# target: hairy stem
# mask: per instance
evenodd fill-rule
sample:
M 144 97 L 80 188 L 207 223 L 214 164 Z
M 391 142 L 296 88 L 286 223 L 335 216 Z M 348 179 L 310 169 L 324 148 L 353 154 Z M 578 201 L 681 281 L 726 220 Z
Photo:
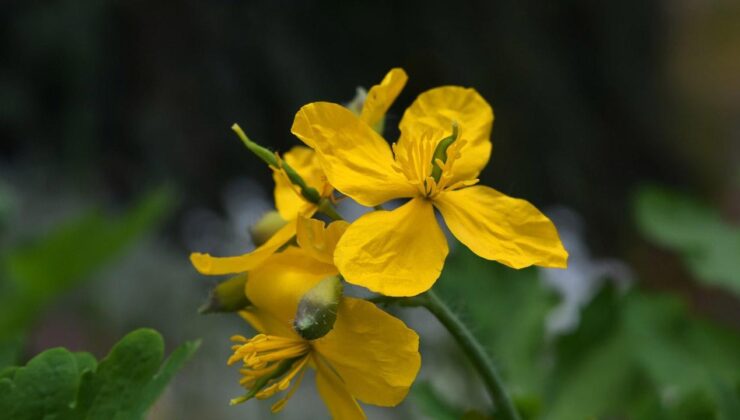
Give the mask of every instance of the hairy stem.
M 377 303 L 386 304 L 394 303 L 408 307 L 424 307 L 434 315 L 453 337 L 479 373 L 494 404 L 497 419 L 516 420 L 521 419 L 505 389 L 502 381 L 492 361 L 481 344 L 473 335 L 470 330 L 439 296 L 434 291 L 430 290 L 425 293 L 416 297 L 404 298 L 394 298 L 382 296 L 371 300 Z

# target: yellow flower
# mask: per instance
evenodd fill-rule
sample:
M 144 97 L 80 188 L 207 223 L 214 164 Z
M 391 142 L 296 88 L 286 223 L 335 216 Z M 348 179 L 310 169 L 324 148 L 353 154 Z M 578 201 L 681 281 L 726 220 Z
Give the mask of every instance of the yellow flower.
M 408 202 L 393 211 L 377 211 L 366 214 L 351 225 L 337 246 L 334 261 L 347 281 L 389 296 L 412 296 L 428 290 L 440 275 L 448 250 L 447 241 L 436 220 L 434 207 L 440 212 L 451 232 L 477 255 L 516 268 L 537 265 L 548 267 L 566 267 L 567 254 L 551 221 L 527 201 L 509 197 L 487 186 L 475 186 L 479 174 L 488 161 L 491 151 L 490 135 L 494 114 L 489 104 L 473 89 L 454 86 L 446 86 L 423 92 L 405 112 L 399 126 L 402 135 L 392 149 L 367 123 L 339 105 L 325 102 L 312 103 L 300 108 L 291 131 L 315 150 L 329 182 L 340 192 L 367 206 L 376 206 L 393 199 L 410 198 Z M 433 163 L 433 155 L 439 141 L 451 135 L 453 123 L 459 127 L 458 137 L 446 151 L 446 161 Z M 441 173 L 434 178 L 434 164 Z
M 317 206 L 303 198 L 296 186 L 292 184 L 283 170 L 272 169 L 275 183 L 274 195 L 276 207 L 281 218 L 287 222 L 279 229 L 264 243 L 251 252 L 236 257 L 214 257 L 208 254 L 200 253 L 192 253 L 190 257 L 191 262 L 201 274 L 210 275 L 216 275 L 240 273 L 252 270 L 258 266 L 295 236 L 297 217 L 302 216 L 310 217 L 316 212 Z M 302 177 L 308 186 L 314 188 L 324 197 L 329 197 L 334 189 L 329 185 L 315 156 L 315 152 L 304 146 L 296 146 L 284 155 L 283 159 Z
M 210 275 L 217 275 L 239 273 L 249 271 L 260 265 L 267 258 L 292 239 L 296 231 L 296 217 L 301 216 L 311 217 L 317 210 L 317 205 L 303 197 L 298 187 L 292 183 L 283 169 L 272 168 L 275 185 L 274 193 L 275 205 L 280 215 L 287 223 L 267 241 L 249 253 L 232 257 L 215 257 L 205 253 L 191 253 L 190 261 L 201 274 Z M 392 69 L 379 84 L 371 88 L 362 106 L 360 118 L 370 125 L 376 125 L 383 117 L 407 81 L 406 73 L 401 69 Z M 282 157 L 303 179 L 309 187 L 316 189 L 321 198 L 332 198 L 333 188 L 328 181 L 313 149 L 303 146 L 295 146 Z
M 315 367 L 318 391 L 335 419 L 351 419 L 364 418 L 364 414 L 357 401 L 383 406 L 395 406 L 403 400 L 420 367 L 420 356 L 418 352 L 418 336 L 401 321 L 386 313 L 367 301 L 348 297 L 341 298 L 334 327 L 327 335 L 315 340 L 307 340 L 299 336 L 292 327 L 300 299 L 311 289 L 324 279 L 338 273 L 331 260 L 335 245 L 348 224 L 336 221 L 324 230 L 322 222 L 300 218 L 298 224 L 298 247 L 291 247 L 270 257 L 251 273 L 245 290 L 252 306 L 240 314 L 260 333 L 249 339 L 242 336 L 234 336 L 234 353 L 228 363 L 243 363 L 241 384 L 250 391 L 244 396 L 234 399 L 233 403 L 243 402 L 252 397 L 267 399 L 285 390 L 285 395 L 271 407 L 274 412 L 281 410 L 297 388 L 307 367 Z

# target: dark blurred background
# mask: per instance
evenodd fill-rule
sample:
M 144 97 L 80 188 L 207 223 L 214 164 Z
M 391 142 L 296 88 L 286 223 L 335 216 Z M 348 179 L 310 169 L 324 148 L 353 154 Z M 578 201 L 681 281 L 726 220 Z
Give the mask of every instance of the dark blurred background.
M 242 327 L 239 321 L 197 318 L 193 313 L 212 281 L 198 277 L 188 266 L 187 255 L 196 246 L 242 253 L 249 240 L 244 229 L 270 206 L 271 173 L 244 149 L 228 127 L 237 121 L 254 140 L 282 152 L 299 142 L 289 131 L 295 111 L 305 103 L 320 100 L 349 102 L 357 86 L 371 87 L 392 67 L 404 67 L 410 81 L 387 117 L 390 141 L 403 110 L 421 91 L 447 83 L 475 87 L 494 107 L 493 154 L 481 182 L 547 209 L 564 208 L 585 234 L 582 242 L 593 256 L 615 258 L 632 272 L 640 290 L 667 292 L 686 304 L 691 314 L 735 331 L 740 328 L 737 274 L 712 283 L 682 258 L 700 245 L 672 246 L 640 226 L 640 193 L 646 185 L 659 187 L 657 224 L 670 219 L 682 199 L 710 214 L 725 242 L 723 263 L 732 264 L 740 255 L 737 225 L 740 220 L 740 4 L 731 0 L 522 2 L 510 0 L 463 2 L 418 1 L 396 2 L 182 1 L 4 1 L 0 7 L 0 160 L 4 253 L 42 239 L 57 224 L 91 207 L 118 217 L 149 191 L 165 189 L 170 204 L 123 258 L 85 276 L 108 279 L 73 287 L 34 317 L 30 343 L 22 346 L 27 356 L 48 345 L 64 345 L 102 352 L 131 326 L 154 325 L 172 342 L 206 335 L 216 324 L 228 324 L 211 339 L 225 341 L 209 351 L 207 343 L 199 357 L 224 357 L 229 332 Z M 220 360 L 191 368 L 185 395 L 197 395 L 202 384 L 236 379 Z M 235 390 L 232 383 L 223 383 L 226 393 L 201 402 L 192 419 L 211 414 L 238 416 L 246 411 L 221 407 Z M 224 236 L 233 244 L 231 248 L 217 245 Z M 201 376 L 214 369 L 218 371 L 208 382 Z M 90 319 L 90 311 L 100 315 L 99 324 Z M 266 405 L 250 413 L 267 413 Z M 172 326 L 186 319 L 189 326 Z

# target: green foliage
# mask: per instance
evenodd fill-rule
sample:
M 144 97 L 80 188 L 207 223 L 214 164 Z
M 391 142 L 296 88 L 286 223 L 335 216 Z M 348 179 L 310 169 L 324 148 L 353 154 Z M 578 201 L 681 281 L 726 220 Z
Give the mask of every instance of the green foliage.
M 724 222 L 717 211 L 689 197 L 657 187 L 644 187 L 637 193 L 635 201 L 635 215 L 638 226 L 643 234 L 654 243 L 679 253 L 688 267 L 698 280 L 714 285 L 723 287 L 740 295 L 740 232 L 740 228 Z
M 448 401 L 428 382 L 418 382 L 413 385 L 411 392 L 411 397 L 424 416 L 427 418 L 435 420 L 455 420 L 459 419 L 466 420 L 492 420 L 491 416 L 482 413 L 476 410 L 468 410 L 454 405 Z
M 621 294 L 607 286 L 582 311 L 581 322 L 576 330 L 549 341 L 544 338 L 544 320 L 556 300 L 542 286 L 535 270 L 513 270 L 481 259 L 461 247 L 449 259 L 439 287 L 441 292 L 453 302 L 465 302 L 465 306 L 457 308 L 489 351 L 505 379 L 506 385 L 525 419 L 538 418 L 550 420 L 585 418 L 684 419 L 738 418 L 738 385 L 740 381 L 740 338 L 737 332 L 708 321 L 694 314 L 677 297 L 634 290 Z M 467 402 L 446 401 L 424 385 L 413 394 L 426 414 L 434 410 L 447 413 L 452 406 L 458 416 Z M 437 410 L 432 400 L 446 408 Z
M 171 192 L 166 189 L 160 189 L 147 194 L 129 211 L 122 215 L 115 217 L 92 211 L 76 219 L 63 223 L 51 232 L 28 243 L 4 250 L 0 259 L 0 348 L 5 348 L 1 343 L 19 335 L 51 299 L 81 282 L 122 252 L 130 244 L 157 225 L 170 208 L 173 200 Z
M 63 348 L 56 348 L 45 351 L 30 360 L 26 366 L 7 368 L 0 373 L 0 413 L 17 420 L 51 419 L 69 420 L 76 419 L 142 419 L 147 411 L 163 391 L 173 375 L 198 350 L 199 342 L 189 342 L 176 349 L 162 365 L 164 349 L 163 339 L 156 331 L 149 329 L 139 329 L 127 335 L 115 345 L 108 355 L 99 363 L 89 353 L 73 353 Z
M 413 386 L 411 393 L 411 397 L 416 405 L 424 415 L 431 419 L 438 420 L 455 420 L 460 418 L 463 414 L 464 410 L 453 405 L 435 390 L 431 383 L 418 381 Z
M 515 270 L 481 259 L 464 247 L 460 247 L 447 261 L 439 286 L 443 295 L 455 306 L 455 302 L 464 302 L 463 319 L 470 320 L 475 334 L 479 336 L 495 357 L 500 370 L 509 380 L 515 396 L 523 396 L 539 389 L 543 379 L 542 372 L 546 363 L 540 352 L 544 345 L 544 317 L 555 301 L 540 285 L 536 269 Z

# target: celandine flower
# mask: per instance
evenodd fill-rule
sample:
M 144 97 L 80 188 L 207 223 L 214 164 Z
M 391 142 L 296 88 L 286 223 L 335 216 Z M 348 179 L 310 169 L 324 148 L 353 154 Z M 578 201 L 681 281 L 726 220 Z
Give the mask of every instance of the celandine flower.
M 281 410 L 297 388 L 307 368 L 316 368 L 316 381 L 319 393 L 335 419 L 364 419 L 364 414 L 357 401 L 383 406 L 395 406 L 404 399 L 419 369 L 418 336 L 401 321 L 363 300 L 346 297 L 340 299 L 333 329 L 321 338 L 308 340 L 298 335 L 293 327 L 300 300 L 309 291 L 338 272 L 331 262 L 334 246 L 348 224 L 337 221 L 324 230 L 322 221 L 299 219 L 297 236 L 300 247 L 289 247 L 285 251 L 272 255 L 259 267 L 251 272 L 246 287 L 247 298 L 254 305 L 240 314 L 260 333 L 249 339 L 242 336 L 233 336 L 234 352 L 228 364 L 242 362 L 242 384 L 248 391 L 246 395 L 233 399 L 233 403 L 243 402 L 253 397 L 264 399 L 285 393 L 272 407 L 273 411 Z
M 448 251 L 447 241 L 436 221 L 434 207 L 439 210 L 451 232 L 477 255 L 516 268 L 537 265 L 548 267 L 566 267 L 567 254 L 551 221 L 527 201 L 509 197 L 487 186 L 474 186 L 478 181 L 477 177 L 489 159 L 491 150 L 490 133 L 493 121 L 493 111 L 487 102 L 473 89 L 454 86 L 447 86 L 430 90 L 420 95 L 405 112 L 399 126 L 402 135 L 392 149 L 367 123 L 339 105 L 325 102 L 312 103 L 300 108 L 291 131 L 316 151 L 329 182 L 339 191 L 366 206 L 376 206 L 395 198 L 411 198 L 404 205 L 392 211 L 377 211 L 366 214 L 351 225 L 337 246 L 334 261 L 347 281 L 389 296 L 412 296 L 428 290 L 439 276 Z M 444 138 L 446 143 L 442 149 L 436 148 Z
M 283 169 L 272 168 L 275 185 L 274 193 L 275 205 L 281 217 L 285 220 L 286 224 L 264 243 L 251 252 L 239 256 L 229 257 L 214 257 L 205 253 L 192 253 L 190 257 L 192 263 L 201 274 L 214 275 L 241 273 L 252 270 L 294 237 L 296 230 L 296 219 L 300 216 L 310 217 L 317 211 L 317 205 L 303 197 L 297 186 L 292 183 Z M 377 126 L 406 83 L 407 77 L 403 69 L 392 69 L 379 84 L 372 87 L 364 100 L 359 118 L 370 126 Z M 332 198 L 333 187 L 329 184 L 313 150 L 304 146 L 296 146 L 281 157 L 303 178 L 308 186 L 316 190 L 322 198 Z

